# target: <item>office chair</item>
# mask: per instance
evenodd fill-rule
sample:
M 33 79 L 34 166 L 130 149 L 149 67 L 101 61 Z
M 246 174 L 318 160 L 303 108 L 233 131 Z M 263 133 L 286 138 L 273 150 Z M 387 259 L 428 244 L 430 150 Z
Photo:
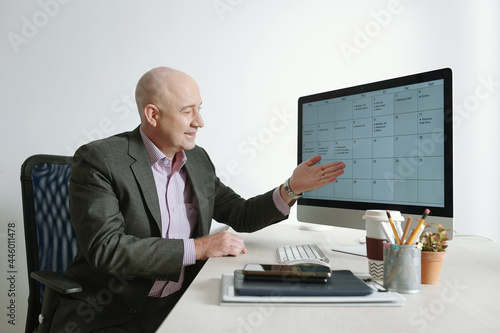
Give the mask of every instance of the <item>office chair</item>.
M 72 157 L 48 155 L 35 155 L 26 159 L 21 168 L 21 180 L 27 263 L 29 282 L 28 310 L 25 333 L 36 331 L 37 327 L 39 332 L 49 332 L 55 308 L 60 294 L 70 294 L 82 291 L 81 285 L 63 274 L 66 269 L 76 255 L 77 243 L 73 227 L 70 219 L 68 197 L 68 186 L 71 169 Z

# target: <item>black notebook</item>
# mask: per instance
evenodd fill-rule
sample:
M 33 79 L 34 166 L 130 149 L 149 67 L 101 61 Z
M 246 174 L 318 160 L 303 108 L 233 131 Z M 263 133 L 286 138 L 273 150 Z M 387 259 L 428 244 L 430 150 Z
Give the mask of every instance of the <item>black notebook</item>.
M 255 296 L 365 296 L 373 293 L 373 289 L 360 280 L 350 270 L 333 270 L 331 278 L 325 283 L 306 283 L 299 281 L 287 281 L 245 280 L 241 270 L 236 270 L 234 274 L 234 285 L 235 291 L 238 295 Z

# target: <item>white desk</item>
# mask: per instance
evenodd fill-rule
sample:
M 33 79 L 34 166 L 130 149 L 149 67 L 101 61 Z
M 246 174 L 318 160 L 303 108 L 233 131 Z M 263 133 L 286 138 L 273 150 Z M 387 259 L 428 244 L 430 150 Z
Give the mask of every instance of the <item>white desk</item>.
M 368 273 L 367 258 L 329 251 L 332 246 L 353 245 L 364 235 L 364 231 L 336 228 L 330 231 L 299 231 L 299 223 L 283 222 L 251 234 L 239 234 L 244 238 L 248 253 L 237 257 L 211 258 L 157 332 L 271 332 L 275 333 L 286 332 L 481 332 L 498 332 L 500 328 L 500 244 L 480 238 L 457 237 L 451 242 L 438 285 L 423 285 L 419 294 L 404 295 L 406 299 L 405 305 L 401 307 L 330 307 L 326 306 L 292 307 L 271 305 L 237 306 L 219 306 L 220 277 L 224 273 L 231 273 L 236 269 L 241 269 L 247 263 L 277 263 L 275 248 L 280 245 L 316 243 L 328 254 L 333 269 L 349 269 L 355 273 Z

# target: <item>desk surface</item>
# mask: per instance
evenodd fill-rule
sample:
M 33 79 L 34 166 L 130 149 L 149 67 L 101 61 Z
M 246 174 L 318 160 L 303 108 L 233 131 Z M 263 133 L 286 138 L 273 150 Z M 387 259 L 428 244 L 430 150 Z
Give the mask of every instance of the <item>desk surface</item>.
M 477 237 L 456 237 L 450 243 L 439 283 L 435 285 L 423 285 L 419 294 L 405 294 L 406 301 L 403 307 L 353 307 L 305 306 L 292 307 L 271 305 L 219 306 L 220 275 L 242 268 L 246 263 L 277 263 L 275 248 L 281 245 L 317 243 L 329 257 L 333 269 L 349 269 L 355 273 L 368 273 L 367 258 L 329 251 L 332 247 L 357 244 L 365 231 L 337 228 L 327 231 L 300 231 L 298 222 L 283 222 L 251 234 L 239 234 L 244 238 L 248 253 L 235 257 L 211 258 L 164 322 L 157 332 L 302 332 L 480 332 L 491 332 L 498 331 L 500 324 L 500 244 Z

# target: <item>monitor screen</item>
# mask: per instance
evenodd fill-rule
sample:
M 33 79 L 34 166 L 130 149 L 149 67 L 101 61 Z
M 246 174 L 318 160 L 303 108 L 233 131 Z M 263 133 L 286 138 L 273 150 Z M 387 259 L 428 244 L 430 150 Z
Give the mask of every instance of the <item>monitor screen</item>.
M 443 223 L 448 229 L 453 227 L 453 169 L 452 146 L 452 73 L 450 69 L 442 69 L 300 97 L 298 104 L 298 164 L 316 155 L 322 155 L 321 163 L 341 161 L 346 164 L 345 172 L 335 182 L 313 191 L 307 192 L 298 200 L 297 213 L 299 221 L 361 229 L 365 228 L 362 216 L 367 209 L 399 210 L 403 215 L 419 218 L 426 208 L 431 210 L 428 222 Z

